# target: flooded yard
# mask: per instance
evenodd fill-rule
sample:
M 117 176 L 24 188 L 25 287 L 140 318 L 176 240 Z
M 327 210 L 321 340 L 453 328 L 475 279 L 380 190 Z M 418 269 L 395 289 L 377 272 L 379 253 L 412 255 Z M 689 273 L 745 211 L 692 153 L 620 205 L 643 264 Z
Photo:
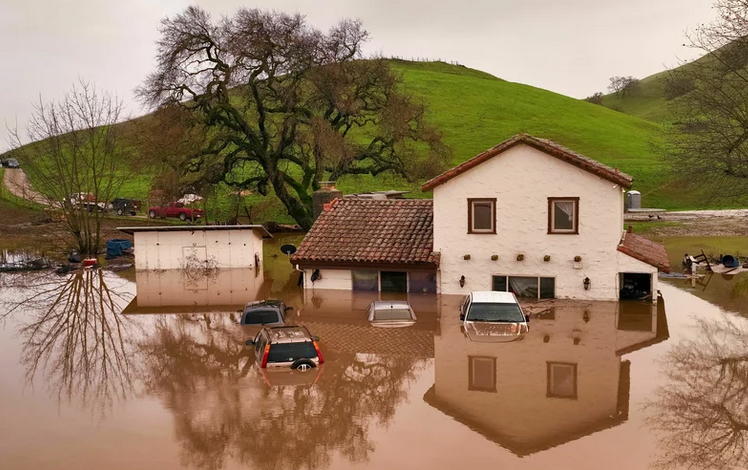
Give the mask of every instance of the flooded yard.
M 0 469 L 317 469 L 384 468 L 643 469 L 658 463 L 669 469 L 746 467 L 748 321 L 677 286 L 661 284 L 663 298 L 658 304 L 554 301 L 524 306 L 532 315 L 529 332 L 507 343 L 490 328 L 464 328 L 458 318 L 459 296 L 411 295 L 409 299 L 419 318 L 411 328 L 389 329 L 371 327 L 364 316 L 372 295 L 344 292 L 300 291 L 283 254 L 272 257 L 274 246 L 269 245 L 263 274 L 226 270 L 201 277 L 160 275 L 136 276 L 91 270 L 63 276 L 36 273 L 0 275 L 0 401 Z M 237 309 L 254 297 L 282 299 L 294 308 L 290 318 L 319 337 L 325 364 L 306 373 L 267 372 L 256 366 L 254 349 L 243 344 L 257 331 L 239 324 Z

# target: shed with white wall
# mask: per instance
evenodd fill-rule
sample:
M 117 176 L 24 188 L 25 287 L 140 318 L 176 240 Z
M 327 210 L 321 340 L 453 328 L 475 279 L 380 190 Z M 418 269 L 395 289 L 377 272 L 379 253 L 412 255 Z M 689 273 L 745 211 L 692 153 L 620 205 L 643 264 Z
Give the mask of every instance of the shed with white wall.
M 136 270 L 157 270 L 180 269 L 198 266 L 207 266 L 213 268 L 238 268 L 253 269 L 263 264 L 263 240 L 273 236 L 261 225 L 209 226 L 159 226 L 123 227 L 118 229 L 134 236 L 135 260 Z

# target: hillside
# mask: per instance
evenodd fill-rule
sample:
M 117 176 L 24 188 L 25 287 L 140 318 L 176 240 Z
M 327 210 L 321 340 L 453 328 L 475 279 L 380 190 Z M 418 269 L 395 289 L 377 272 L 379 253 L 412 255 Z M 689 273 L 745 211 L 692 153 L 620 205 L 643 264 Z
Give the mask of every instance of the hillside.
M 668 106 L 670 102 L 665 98 L 665 79 L 669 71 L 664 71 L 641 79 L 639 89 L 630 96 L 619 97 L 614 94 L 609 94 L 604 96 L 602 104 L 606 107 L 623 113 L 643 119 L 655 122 L 669 122 L 671 118 Z
M 642 192 L 646 206 L 673 209 L 699 208 L 696 203 L 683 198 L 675 189 L 669 189 L 661 162 L 652 150 L 652 143 L 658 136 L 661 129 L 659 124 L 527 85 L 508 82 L 479 71 L 460 66 L 437 62 L 410 62 L 397 60 L 392 63 L 394 68 L 402 74 L 408 91 L 426 102 L 429 107 L 429 119 L 442 129 L 445 141 L 453 150 L 453 163 L 460 163 L 515 134 L 522 132 L 549 139 L 634 176 L 636 189 Z M 420 192 L 420 182 L 409 183 L 394 177 L 344 177 L 337 186 L 345 192 L 358 192 L 376 189 L 410 189 L 413 197 L 431 197 Z M 141 173 L 138 177 L 127 179 L 120 196 L 146 199 L 152 175 Z M 289 221 L 279 204 L 266 208 L 271 219 Z M 228 190 L 219 188 L 215 202 L 226 212 Z M 246 204 L 258 206 L 261 196 L 248 196 Z

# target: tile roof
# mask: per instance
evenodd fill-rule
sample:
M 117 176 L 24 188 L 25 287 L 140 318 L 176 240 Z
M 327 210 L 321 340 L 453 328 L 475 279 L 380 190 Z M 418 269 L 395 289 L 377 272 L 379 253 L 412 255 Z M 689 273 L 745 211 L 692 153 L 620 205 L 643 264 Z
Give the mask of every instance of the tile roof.
M 468 170 L 519 144 L 525 144 L 572 165 L 627 188 L 632 186 L 633 178 L 629 175 L 568 149 L 549 140 L 538 138 L 525 134 L 518 134 L 488 150 L 426 182 L 422 186 L 422 191 L 429 191 Z
M 347 263 L 374 264 L 418 264 L 436 268 L 439 261 L 438 253 L 433 253 L 433 205 L 431 200 L 415 199 L 401 199 L 389 200 L 349 197 L 335 199 L 329 208 L 320 215 L 290 261 L 295 264 L 343 264 Z
M 670 273 L 670 266 L 668 257 L 664 246 L 639 235 L 629 232 L 625 232 L 617 248 L 617 250 L 638 260 L 656 267 L 661 271 L 666 273 Z

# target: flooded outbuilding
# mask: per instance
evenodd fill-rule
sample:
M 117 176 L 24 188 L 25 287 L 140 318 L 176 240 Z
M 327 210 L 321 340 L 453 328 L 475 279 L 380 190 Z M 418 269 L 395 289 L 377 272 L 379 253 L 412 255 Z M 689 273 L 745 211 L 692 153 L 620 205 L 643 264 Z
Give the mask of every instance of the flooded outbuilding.
M 85 270 L 61 277 L 50 273 L 0 274 L 0 469 L 313 469 L 388 468 L 637 469 L 659 464 L 667 468 L 712 468 L 748 466 L 745 401 L 748 330 L 747 321 L 671 285 L 661 284 L 662 298 L 655 305 L 645 302 L 540 301 L 522 305 L 530 316 L 529 331 L 473 325 L 466 329 L 459 319 L 460 296 L 405 294 L 418 319 L 408 328 L 377 328 L 367 320 L 367 306 L 385 294 L 301 290 L 284 254 L 274 258 L 266 254 L 263 276 L 239 270 L 183 274 L 137 273 L 135 283 L 109 271 Z M 257 331 L 239 323 L 241 305 L 257 297 L 283 300 L 289 307 L 288 323 L 306 328 L 318 338 L 325 364 L 308 371 L 269 372 L 258 367 L 255 347 L 244 345 Z

